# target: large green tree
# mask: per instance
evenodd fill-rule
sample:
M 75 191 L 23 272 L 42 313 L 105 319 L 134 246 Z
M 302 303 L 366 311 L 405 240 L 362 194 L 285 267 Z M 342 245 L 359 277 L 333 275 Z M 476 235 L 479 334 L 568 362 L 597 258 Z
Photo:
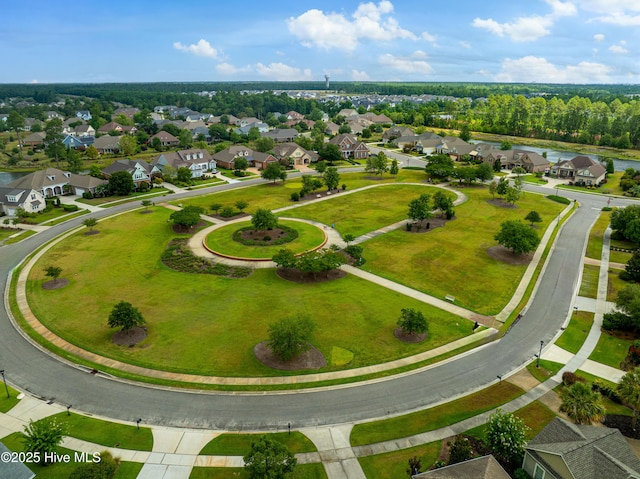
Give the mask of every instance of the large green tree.
M 108 180 L 109 190 L 111 194 L 116 195 L 123 196 L 127 196 L 133 192 L 134 188 L 134 184 L 132 176 L 128 171 L 117 171 L 110 176 Z
M 64 138 L 62 132 L 62 121 L 56 117 L 46 123 L 45 128 L 46 137 L 45 142 L 46 146 L 45 151 L 48 157 L 56 160 L 56 164 L 59 166 L 59 158 L 65 154 L 65 147 L 62 142 Z
M 421 223 L 426 220 L 432 217 L 432 207 L 430 203 L 430 195 L 426 194 L 421 194 L 419 197 L 412 200 L 409 203 L 408 217 L 413 220 Z
M 261 177 L 266 180 L 273 180 L 274 184 L 279 179 L 285 182 L 287 175 L 286 171 L 279 162 L 271 162 L 265 167 L 261 174 Z
M 277 227 L 278 223 L 278 219 L 269 209 L 259 208 L 254 214 L 251 219 L 252 224 L 254 228 L 258 231 L 263 231 Z
M 108 322 L 109 327 L 120 327 L 122 331 L 127 331 L 135 327 L 145 324 L 145 320 L 139 310 L 130 303 L 123 301 L 116 304 L 109 315 Z
M 24 118 L 18 111 L 14 109 L 8 114 L 6 122 L 8 128 L 16 133 L 20 155 L 22 158 L 22 147 L 23 149 L 22 141 L 20 136 L 20 132 L 25 126 L 25 122 Z
M 299 315 L 285 317 L 269 325 L 269 337 L 268 344 L 273 353 L 281 360 L 287 361 L 310 348 L 309 342 L 312 338 L 315 325 L 309 316 L 299 314 Z
M 333 167 L 329 167 L 323 174 L 323 179 L 326 186 L 329 191 L 336 189 L 338 187 L 340 180 L 340 175 L 337 168 Z
M 366 162 L 365 171 L 376 174 L 377 175 L 381 175 L 389 170 L 389 159 L 384 152 L 380 151 L 377 155 L 372 155 L 368 157 Z
M 454 163 L 448 154 L 436 154 L 438 155 L 433 155 L 427 158 L 427 164 L 425 167 L 425 171 L 429 177 L 438 180 L 445 179 L 452 175 L 454 171 Z
M 493 237 L 501 245 L 512 250 L 513 254 L 525 254 L 534 250 L 539 245 L 540 240 L 535 230 L 520 221 L 514 220 L 507 220 L 501 224 L 499 232 Z
M 328 162 L 332 165 L 335 162 L 339 161 L 343 159 L 342 153 L 339 146 L 331 143 L 326 143 L 321 150 L 318 151 L 320 158 Z
M 566 413 L 576 424 L 590 424 L 595 421 L 599 421 L 604 417 L 605 411 L 602 397 L 599 392 L 593 391 L 590 386 L 582 382 L 577 382 L 572 385 L 563 387 L 560 391 L 559 395 L 562 402 L 559 410 Z
M 405 333 L 412 334 L 425 334 L 428 330 L 428 326 L 427 321 L 422 312 L 411 308 L 403 308 L 401 311 L 401 315 L 397 323 L 397 324 Z
M 635 429 L 637 423 L 638 415 L 640 411 L 640 368 L 634 368 L 626 373 L 621 379 L 617 387 L 617 391 L 619 396 L 628 406 L 632 408 L 633 412 L 632 428 Z
M 283 479 L 293 472 L 297 464 L 297 460 L 285 445 L 264 435 L 252 442 L 250 452 L 243 458 L 244 462 L 244 469 L 249 473 L 249 479 Z

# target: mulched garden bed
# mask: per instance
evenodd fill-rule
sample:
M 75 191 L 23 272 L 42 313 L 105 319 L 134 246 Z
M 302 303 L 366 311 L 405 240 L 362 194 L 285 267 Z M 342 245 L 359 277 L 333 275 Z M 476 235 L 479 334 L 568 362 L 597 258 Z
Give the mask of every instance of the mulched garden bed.
M 495 199 L 487 200 L 488 203 L 494 206 L 510 209 L 518 209 L 517 205 L 508 202 L 502 199 L 498 198 L 499 199 Z
M 177 238 L 170 241 L 166 249 L 161 256 L 162 263 L 169 268 L 175 271 L 187 273 L 208 274 L 223 276 L 234 278 L 241 278 L 249 276 L 253 270 L 249 268 L 227 266 L 227 265 L 216 263 L 209 259 L 195 256 L 187 244 L 188 238 Z
M 631 425 L 632 423 L 632 416 L 616 415 L 606 415 L 603 423 L 606 427 L 619 429 L 622 434 L 627 437 L 635 439 L 640 439 L 640 420 L 636 425 L 636 429 L 634 430 Z
M 96 230 L 89 230 L 84 232 L 84 236 L 87 236 L 96 235 L 100 233 L 100 231 Z
M 209 225 L 209 223 L 204 221 L 200 221 L 199 223 L 189 228 L 188 228 L 182 225 L 174 224 L 172 225 L 172 229 L 174 233 L 181 234 L 190 234 L 194 233 L 199 229 L 205 226 Z
M 46 290 L 53 290 L 60 289 L 66 286 L 69 282 L 69 280 L 64 278 L 59 278 L 57 279 L 48 281 L 42 284 L 42 288 Z
M 271 246 L 289 243 L 299 237 L 298 231 L 288 226 L 281 225 L 267 230 L 256 230 L 251 226 L 242 228 L 234 232 L 233 236 L 233 240 L 242 244 L 249 246 Z
M 402 328 L 398 327 L 394 329 L 394 336 L 402 342 L 414 344 L 415 343 L 419 343 L 425 340 L 427 336 L 427 333 L 416 334 L 412 334 L 405 332 Z
M 153 211 L 149 209 L 145 209 L 145 210 L 140 211 L 140 214 L 148 214 L 153 212 Z
M 135 327 L 125 331 L 119 331 L 114 334 L 112 338 L 113 343 L 121 346 L 125 346 L 132 347 L 144 340 L 147 336 L 147 329 L 143 327 Z
M 487 248 L 487 253 L 493 258 L 499 261 L 512 265 L 526 265 L 530 263 L 533 257 L 533 253 L 523 254 L 515 254 L 510 250 L 501 245 L 497 245 L 489 248 Z
M 420 234 L 427 233 L 437 228 L 445 226 L 447 222 L 455 220 L 456 218 L 454 215 L 450 220 L 445 219 L 447 218 L 435 217 L 431 218 L 423 223 L 419 231 L 417 228 L 418 223 L 412 223 L 412 228 L 408 231 L 405 226 L 404 230 L 408 233 L 415 233 Z M 429 224 L 429 229 L 426 228 L 427 223 Z
M 305 284 L 308 283 L 316 283 L 330 281 L 345 277 L 347 273 L 339 269 L 332 270 L 328 272 L 318 273 L 315 276 L 311 273 L 303 273 L 296 269 L 290 268 L 276 268 L 276 274 L 283 279 L 293 282 Z
M 274 355 L 266 340 L 254 346 L 254 355 L 261 363 L 271 368 L 281 370 L 290 371 L 310 369 L 315 370 L 327 366 L 326 360 L 321 352 L 312 346 L 307 350 L 287 361 L 283 361 Z

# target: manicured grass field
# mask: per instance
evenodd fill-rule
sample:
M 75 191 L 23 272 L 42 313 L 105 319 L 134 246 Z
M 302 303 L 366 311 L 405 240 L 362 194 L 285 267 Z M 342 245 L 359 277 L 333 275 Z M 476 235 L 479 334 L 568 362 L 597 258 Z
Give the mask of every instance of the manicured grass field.
M 627 286 L 635 283 L 625 281 L 620 278 L 619 274 L 621 270 L 610 268 L 608 271 L 608 280 L 607 301 L 616 302 L 618 292 L 625 288 Z
M 51 416 L 65 426 L 65 435 L 102 445 L 108 447 L 115 447 L 126 449 L 145 451 L 152 451 L 153 439 L 151 429 L 144 427 L 140 427 L 139 429 L 135 426 L 100 420 L 86 416 L 72 413 L 68 415 L 64 412 Z
M 422 466 L 422 472 L 431 467 L 438 457 L 441 449 L 441 441 L 435 441 L 430 443 L 410 448 L 383 454 L 380 454 L 357 458 L 364 472 L 367 479 L 397 479 L 407 477 L 408 459 L 416 456 L 420 458 Z
M 17 398 L 19 391 L 16 390 L 7 385 L 9 392 L 10 397 L 8 399 L 5 391 L 4 384 L 0 384 L 0 413 L 5 413 L 12 409 L 19 401 Z
M 512 400 L 524 393 L 522 389 L 505 381 L 475 393 L 439 406 L 389 419 L 360 424 L 356 424 L 352 430 L 350 439 L 352 446 L 366 445 L 413 435 L 445 427 L 499 406 Z
M 36 316 L 53 331 L 76 345 L 103 355 L 147 367 L 197 374 L 235 376 L 269 376 L 287 374 L 266 367 L 255 359 L 252 347 L 268 338 L 268 326 L 280 317 L 300 313 L 309 314 L 317 325 L 314 344 L 330 361 L 332 348 L 339 347 L 355 354 L 352 363 L 327 366 L 324 370 L 344 369 L 374 364 L 414 354 L 440 346 L 470 334 L 469 323 L 448 313 L 352 276 L 333 281 L 310 284 L 293 283 L 279 278 L 273 270 L 256 270 L 249 278 L 239 279 L 176 272 L 164 267 L 159 258 L 171 238 L 176 237 L 167 221 L 171 211 L 158 209 L 151 215 L 127 214 L 100 222 L 100 234 L 84 236 L 82 230 L 54 247 L 38 261 L 31 273 L 27 286 L 29 302 Z M 139 309 L 147 321 L 148 337 L 135 348 L 115 346 L 110 340 L 114 332 L 106 325 L 111 308 L 120 301 L 128 301 Z M 414 308 L 423 312 L 429 321 L 430 333 L 428 340 L 418 344 L 404 344 L 392 335 L 402 308 Z M 61 278 L 69 279 L 69 284 L 58 290 L 44 290 L 41 286 L 45 280 L 44 269 L 51 265 L 62 267 Z M 78 301 L 89 297 L 92 301 Z
M 271 246 L 248 246 L 234 240 L 232 235 L 238 230 L 252 225 L 250 221 L 231 224 L 215 230 L 208 235 L 206 239 L 207 246 L 212 250 L 218 253 L 230 256 L 237 257 L 260 259 L 270 259 L 279 251 L 284 248 L 289 249 L 295 254 L 302 253 L 319 246 L 325 241 L 325 235 L 323 231 L 316 226 L 301 222 L 295 221 L 279 220 L 279 224 L 292 228 L 298 231 L 299 236 L 292 241 L 284 244 Z M 269 235 L 269 231 L 265 231 L 265 235 Z
M 590 231 L 588 243 L 586 251 L 586 256 L 595 259 L 601 259 L 604 233 L 610 222 L 610 212 L 602 212 L 592 227 L 591 231 Z
M 17 228 L 8 228 L 0 227 L 0 241 L 1 241 L 19 232 L 23 230 L 21 230 Z
M 597 296 L 599 277 L 600 266 L 585 264 L 583 267 L 583 271 L 582 280 L 579 292 L 579 296 L 595 299 Z
M 6 245 L 16 243 L 36 234 L 36 231 L 30 230 L 25 230 L 17 236 L 5 240 L 4 243 Z
M 632 339 L 624 339 L 613 336 L 604 331 L 603 331 L 597 344 L 595 349 L 589 358 L 594 361 L 619 369 L 628 352 L 629 347 L 635 341 Z
M 573 314 L 568 326 L 555 343 L 558 346 L 570 352 L 575 354 L 579 351 L 587 337 L 593 323 L 594 313 L 585 311 L 575 311 Z
M 626 264 L 634 253 L 622 251 L 616 251 L 612 249 L 610 251 L 610 261 L 617 263 Z M 630 241 L 623 240 L 619 240 L 611 239 L 611 248 L 619 248 L 631 250 L 634 250 L 638 248 L 638 245 Z
M 540 360 L 538 368 L 538 363 L 537 359 L 527 365 L 527 369 L 538 381 L 543 382 L 556 374 L 563 366 L 563 364 L 547 360 Z
M 189 477 L 191 479 L 249 479 L 249 474 L 242 468 L 220 468 L 194 467 Z M 324 467 L 321 463 L 311 463 L 309 464 L 300 464 L 296 466 L 293 473 L 287 476 L 287 479 L 328 479 Z
M 45 466 L 31 463 L 27 465 L 30 470 L 35 473 L 38 479 L 59 479 L 68 478 L 74 470 L 78 468 L 81 464 L 74 461 L 74 451 L 63 447 L 58 447 L 56 452 L 60 455 L 66 454 L 70 455 L 71 459 L 69 463 L 60 462 Z M 143 467 L 143 463 L 121 462 L 119 467 L 112 479 L 135 479 Z M 6 447 L 13 451 L 19 452 L 24 451 L 24 446 L 21 437 L 19 433 L 14 433 L 3 438 L 2 441 Z
M 351 234 L 357 237 L 385 226 L 407 219 L 409 201 L 423 194 L 433 195 L 436 191 L 443 191 L 434 187 L 429 187 L 413 185 L 390 185 L 361 191 L 353 194 L 343 195 L 339 194 L 327 201 L 318 202 L 283 212 L 284 216 L 316 220 L 328 225 L 333 225 L 342 235 Z M 455 200 L 454 194 L 447 192 L 450 197 Z
M 25 218 L 23 222 L 26 224 L 42 224 L 59 218 L 67 215 L 76 214 L 76 212 L 72 212 L 66 211 L 61 208 L 53 208 L 48 211 L 36 214 L 36 216 L 31 218 Z
M 516 209 L 503 208 L 486 202 L 492 198 L 485 187 L 475 187 L 462 190 L 471 200 L 455 209 L 456 219 L 439 228 L 425 234 L 413 234 L 398 230 L 377 237 L 362 244 L 366 261 L 363 269 L 440 298 L 450 295 L 456 296 L 456 303 L 483 314 L 497 314 L 512 296 L 526 268 L 524 265 L 508 265 L 489 256 L 487 249 L 497 244 L 494 238 L 501 222 L 511 219 L 523 220 L 529 211 L 537 210 L 543 220 L 538 231 L 540 236 L 565 206 L 528 192 L 518 203 Z
M 259 208 L 264 208 L 272 210 L 298 204 L 303 206 L 304 202 L 294 203 L 290 198 L 291 193 L 300 191 L 302 186 L 300 178 L 296 178 L 283 182 L 267 183 L 256 186 L 215 193 L 195 198 L 182 199 L 171 204 L 193 205 L 202 206 L 208 213 L 212 204 L 216 203 L 233 207 L 236 201 L 243 200 L 249 204 L 245 212 L 252 214 Z M 401 170 L 396 177 L 386 174 L 381 178 L 373 178 L 369 173 L 340 173 L 340 184 L 347 184 L 347 191 L 365 186 L 376 184 L 407 182 L 422 182 L 426 180 L 426 175 L 423 171 Z M 317 190 L 324 195 L 325 191 Z
M 200 452 L 199 455 L 234 456 L 244 456 L 250 451 L 252 442 L 262 434 L 223 434 L 211 440 Z M 277 441 L 283 444 L 293 453 L 315 452 L 317 449 L 311 441 L 299 431 L 294 431 L 290 434 L 285 432 L 266 434 L 269 438 Z

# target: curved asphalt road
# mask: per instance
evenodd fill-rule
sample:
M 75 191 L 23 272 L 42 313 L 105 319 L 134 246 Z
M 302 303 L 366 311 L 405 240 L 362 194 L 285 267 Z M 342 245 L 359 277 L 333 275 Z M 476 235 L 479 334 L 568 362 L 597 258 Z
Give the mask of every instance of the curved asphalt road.
M 161 389 L 95 376 L 60 362 L 32 346 L 11 326 L 5 309 L 0 307 L 0 368 L 4 368 L 9 382 L 37 396 L 89 413 L 130 421 L 142 418 L 144 423 L 169 426 L 237 430 L 262 430 L 285 427 L 289 421 L 293 427 L 335 424 L 370 419 L 403 412 L 433 404 L 487 385 L 531 359 L 538 350 L 540 340 L 547 342 L 553 337 L 567 316 L 575 289 L 588 230 L 607 200 L 602 197 L 563 191 L 565 195 L 577 199 L 583 204 L 563 228 L 535 298 L 526 314 L 503 339 L 464 356 L 425 371 L 369 384 L 355 385 L 336 389 L 269 394 L 261 393 L 206 393 Z M 70 227 L 81 224 L 83 216 L 15 244 L 0 248 L 0 286 L 4 292 L 8 273 L 33 249 Z M 91 216 L 106 216 L 138 206 L 137 202 L 107 209 Z M 169 198 L 201 195 L 203 191 L 192 191 Z M 252 184 L 244 182 L 217 188 L 227 189 Z M 469 265 L 467 276 L 473 281 L 473 265 Z M 613 204 L 620 206 L 624 201 L 616 199 Z M 550 189 L 540 189 L 548 194 Z

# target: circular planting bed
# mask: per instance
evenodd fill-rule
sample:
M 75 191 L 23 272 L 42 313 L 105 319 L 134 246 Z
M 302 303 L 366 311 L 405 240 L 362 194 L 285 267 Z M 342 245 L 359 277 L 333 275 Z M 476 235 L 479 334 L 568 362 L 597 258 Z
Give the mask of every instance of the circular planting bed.
M 322 247 L 326 240 L 326 234 L 319 228 L 310 224 L 296 221 L 280 220 L 278 226 L 270 230 L 256 231 L 249 221 L 227 225 L 213 231 L 205 238 L 205 244 L 208 249 L 220 255 L 231 257 L 269 260 L 280 250 L 286 248 L 291 250 L 296 254 Z

